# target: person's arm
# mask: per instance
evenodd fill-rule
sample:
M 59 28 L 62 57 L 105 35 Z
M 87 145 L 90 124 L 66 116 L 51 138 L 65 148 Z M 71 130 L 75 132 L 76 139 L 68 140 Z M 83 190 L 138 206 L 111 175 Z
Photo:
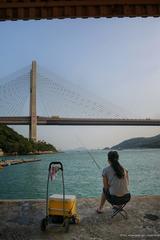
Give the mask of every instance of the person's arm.
M 109 187 L 108 179 L 107 176 L 103 176 L 103 186 L 106 191 Z

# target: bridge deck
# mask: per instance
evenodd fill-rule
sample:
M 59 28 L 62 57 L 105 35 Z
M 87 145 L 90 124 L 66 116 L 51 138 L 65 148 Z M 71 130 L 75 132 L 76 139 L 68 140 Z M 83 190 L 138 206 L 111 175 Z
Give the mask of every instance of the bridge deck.
M 50 0 L 46 1 L 40 0 L 20 0 L 22 1 L 16 0 L 0 0 L 0 20 L 15 20 L 22 19 L 20 20 L 39 19 L 48 19 L 59 18 L 57 19 L 66 18 L 82 18 L 95 17 L 93 18 L 102 17 L 135 17 L 140 16 L 144 17 L 151 16 L 157 17 L 160 16 L 160 0 L 99 0 Z
M 105 119 L 91 118 L 61 118 L 43 117 L 37 117 L 37 125 L 58 125 L 83 126 L 105 126 L 109 125 L 116 126 L 160 126 L 160 119 L 111 119 L 103 118 Z M 0 124 L 11 125 L 30 125 L 31 119 L 30 117 L 0 117 Z

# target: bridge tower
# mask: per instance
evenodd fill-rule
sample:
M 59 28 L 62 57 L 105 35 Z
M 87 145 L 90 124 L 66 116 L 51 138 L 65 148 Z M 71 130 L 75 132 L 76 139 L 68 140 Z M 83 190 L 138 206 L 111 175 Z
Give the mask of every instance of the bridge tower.
M 31 140 L 35 141 L 37 140 L 37 121 L 36 104 L 36 72 L 37 68 L 36 61 L 32 61 L 32 68 L 30 72 L 30 118 L 29 135 L 29 139 L 33 139 Z

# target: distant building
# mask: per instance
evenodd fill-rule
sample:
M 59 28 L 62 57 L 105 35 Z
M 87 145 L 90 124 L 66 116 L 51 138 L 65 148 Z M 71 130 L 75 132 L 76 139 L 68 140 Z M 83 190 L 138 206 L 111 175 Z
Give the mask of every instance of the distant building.
M 0 156 L 3 156 L 4 154 L 4 153 L 0 147 Z

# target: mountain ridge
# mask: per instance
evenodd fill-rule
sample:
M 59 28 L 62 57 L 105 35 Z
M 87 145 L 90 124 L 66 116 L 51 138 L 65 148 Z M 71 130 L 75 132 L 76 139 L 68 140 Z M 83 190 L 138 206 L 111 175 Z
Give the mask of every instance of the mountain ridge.
M 111 147 L 111 149 L 127 149 L 144 148 L 160 148 L 160 134 L 158 134 L 158 135 L 150 137 L 142 137 L 132 138 L 125 140 L 118 144 Z

